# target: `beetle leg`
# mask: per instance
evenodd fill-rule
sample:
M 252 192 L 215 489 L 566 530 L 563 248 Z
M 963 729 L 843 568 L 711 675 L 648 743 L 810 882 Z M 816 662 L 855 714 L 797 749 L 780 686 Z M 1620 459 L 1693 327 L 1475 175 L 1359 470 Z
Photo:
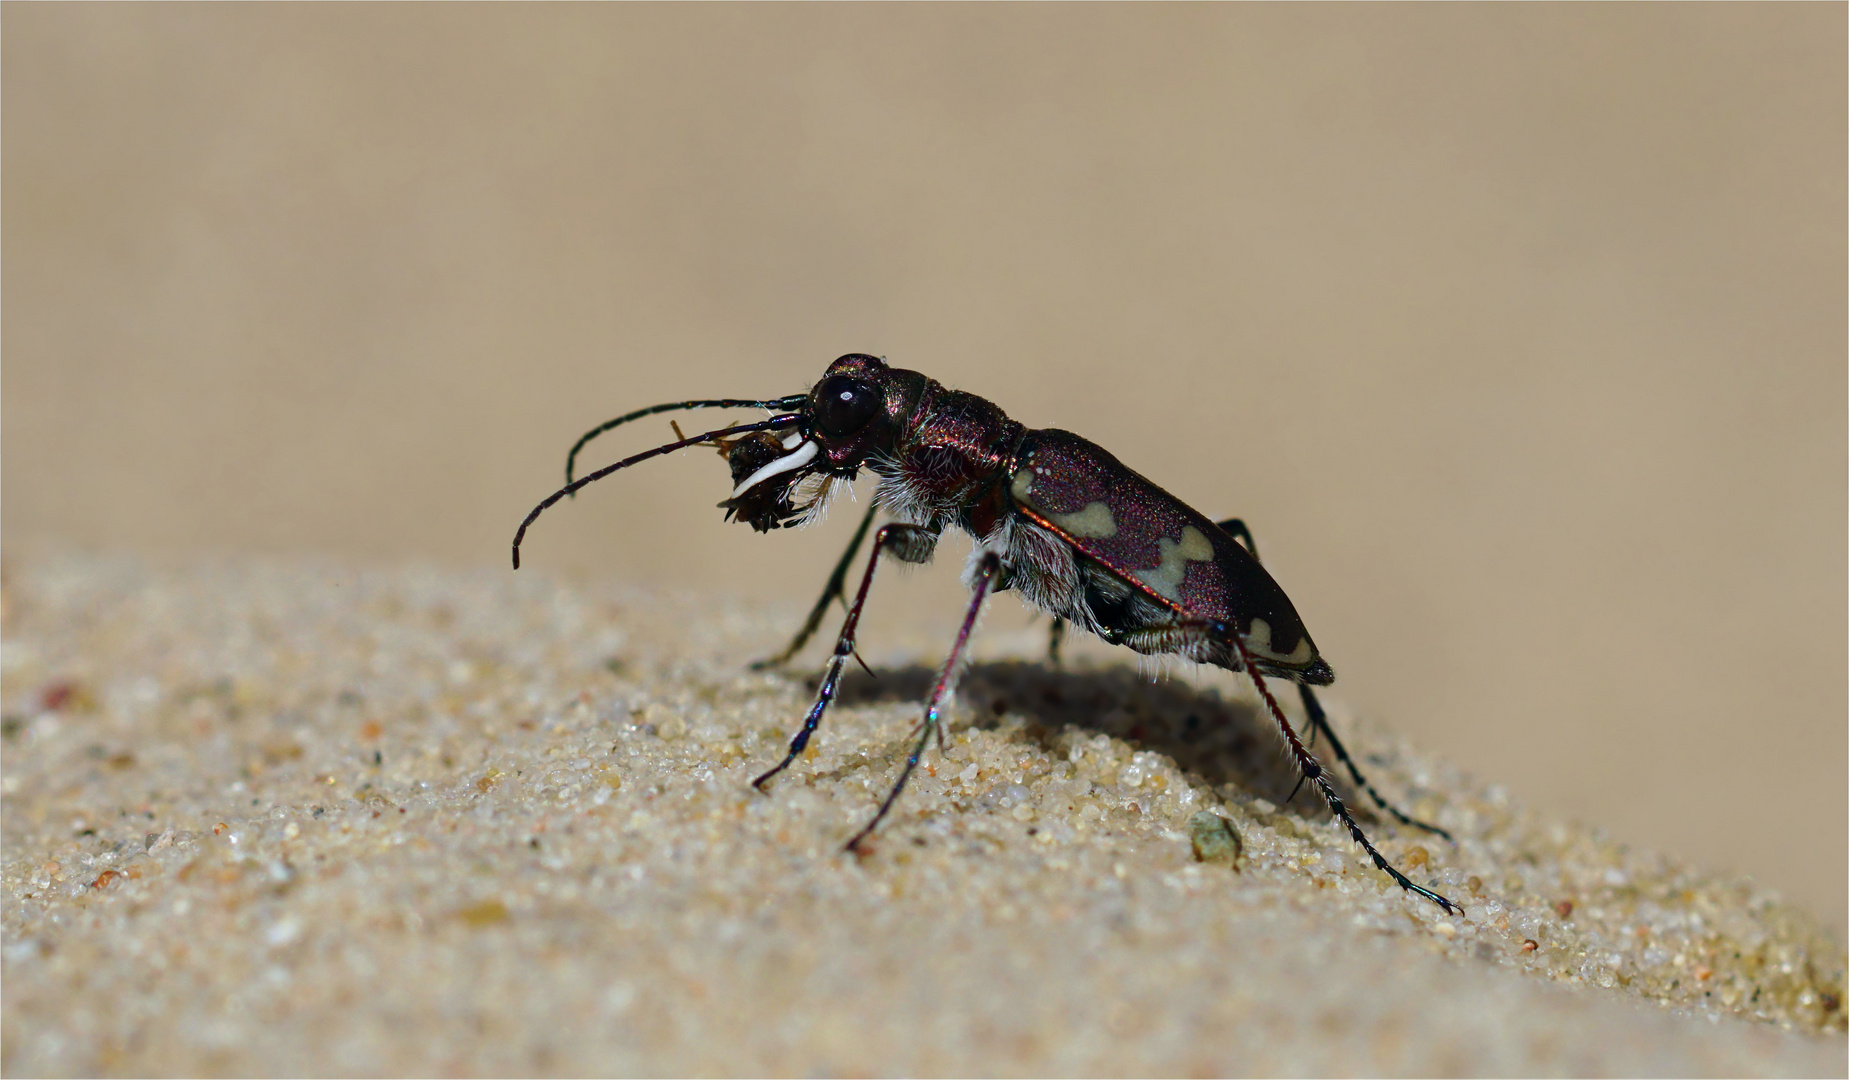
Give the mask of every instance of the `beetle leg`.
M 749 666 L 751 670 L 763 670 L 782 666 L 800 651 L 817 630 L 832 600 L 839 600 L 846 606 L 844 585 L 849 568 L 873 521 L 878 508 L 877 504 L 871 504 L 868 509 L 847 548 L 834 568 L 820 597 L 809 613 L 803 625 L 786 648 L 776 655 L 752 662 Z
M 1262 562 L 1256 549 L 1255 538 L 1241 518 L 1231 518 L 1216 524 L 1219 528 L 1228 533 L 1248 551 L 1256 561 Z M 1319 727 L 1313 718 L 1307 732 L 1306 746 L 1314 747 Z M 1291 799 L 1296 793 L 1296 789 L 1293 789 Z M 1286 804 L 1291 800 L 1287 798 Z
M 1429 899 L 1451 914 L 1459 910 L 1451 900 L 1414 883 L 1381 855 L 1355 821 L 1329 781 L 1327 774 L 1301 741 L 1266 684 L 1264 676 L 1254 667 L 1255 660 L 1230 626 L 1206 622 L 1184 621 L 1165 627 L 1148 628 L 1123 635 L 1125 644 L 1148 651 L 1177 652 L 1188 656 L 1187 646 L 1222 638 L 1241 668 L 1253 681 L 1299 769 L 1300 781 L 1291 794 L 1292 799 L 1304 783 L 1309 783 L 1322 795 L 1339 823 L 1366 852 L 1377 867 L 1391 877 L 1399 886 Z M 1383 801 L 1362 778 L 1328 726 L 1318 702 L 1310 711 L 1311 725 L 1319 724 L 1350 770 L 1378 803 Z M 1392 811 L 1404 821 L 1424 827 L 1449 838 L 1449 834 Z M 1315 702 L 1313 695 L 1305 703 Z
M 1298 688 L 1308 718 L 1306 745 L 1313 746 L 1319 731 L 1326 737 L 1336 757 L 1345 767 L 1357 786 L 1364 790 L 1376 805 L 1401 823 L 1422 829 L 1454 842 L 1454 838 L 1444 829 L 1409 816 L 1387 801 L 1363 776 L 1347 751 L 1328 723 L 1325 712 L 1308 684 L 1298 683 Z M 1230 534 L 1258 560 L 1255 542 L 1248 528 L 1240 518 L 1232 518 L 1217 524 L 1220 528 Z M 1291 798 L 1297 793 L 1294 787 Z
M 1309 728 L 1312 733 L 1320 729 L 1325 735 L 1337 759 L 1342 762 L 1357 785 L 1369 795 L 1377 806 L 1391 815 L 1401 823 L 1422 829 L 1455 843 L 1454 837 L 1445 829 L 1408 816 L 1382 797 L 1362 775 L 1343 745 L 1328 724 L 1325 712 L 1309 686 L 1298 683 L 1298 688 L 1309 719 Z
M 1063 616 L 1055 616 L 1049 629 L 1048 656 L 1049 664 L 1055 668 L 1061 667 L 1060 652 L 1060 646 L 1066 631 L 1067 623 Z
M 1416 893 L 1437 904 L 1448 914 L 1457 914 L 1461 909 L 1451 901 L 1437 893 L 1413 882 L 1381 855 L 1355 821 L 1330 783 L 1325 772 L 1299 739 L 1261 676 L 1252 668 L 1252 658 L 1235 634 L 1229 634 L 1228 638 L 1272 715 L 1304 779 L 1315 787 L 1324 798 L 1337 820 L 1370 857 L 1374 864 L 1404 889 Z
M 1242 544 L 1255 560 L 1259 559 L 1254 538 L 1242 519 L 1232 518 L 1218 523 L 1218 527 L 1232 536 L 1237 541 Z
M 848 658 L 854 654 L 856 629 L 882 552 L 889 550 L 904 562 L 921 563 L 929 560 L 937 540 L 937 534 L 923 527 L 890 522 L 876 532 L 872 552 L 854 603 L 850 608 L 821 684 L 817 699 L 783 760 L 753 781 L 753 786 L 761 789 L 766 782 L 789 766 L 804 750 L 834 695 Z
M 960 670 L 969 639 L 987 596 L 1000 572 L 1000 559 L 993 551 L 982 556 L 972 588 L 972 599 L 959 633 L 934 685 L 921 726 L 921 731 L 896 782 L 872 819 L 846 845 L 846 851 L 857 852 L 862 841 L 873 832 L 890 810 L 914 771 L 934 732 L 938 732 L 941 747 L 940 715 Z

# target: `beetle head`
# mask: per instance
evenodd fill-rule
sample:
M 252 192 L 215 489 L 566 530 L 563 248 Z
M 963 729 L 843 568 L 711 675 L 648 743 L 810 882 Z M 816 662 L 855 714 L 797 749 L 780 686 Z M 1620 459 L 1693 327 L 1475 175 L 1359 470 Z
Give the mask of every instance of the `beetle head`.
M 516 532 L 512 550 L 514 568 L 520 567 L 520 545 L 529 527 L 545 509 L 597 480 L 638 463 L 697 444 L 714 445 L 727 460 L 735 484 L 731 497 L 719 504 L 729 520 L 736 519 L 761 532 L 814 520 L 821 514 L 834 490 L 852 480 L 861 466 L 892 456 L 929 382 L 921 373 L 889 367 L 882 359 L 865 354 L 848 354 L 836 360 L 809 393 L 771 399 L 719 399 L 672 402 L 636 410 L 601 424 L 581 437 L 567 454 L 566 485 L 533 508 Z M 749 406 L 774 411 L 767 420 L 702 433 L 645 451 L 574 480 L 574 466 L 579 451 L 594 438 L 624 424 L 663 412 Z
M 800 422 L 792 427 L 757 433 L 719 445 L 730 466 L 735 487 L 731 497 L 719 504 L 733 518 L 762 531 L 802 523 L 819 514 L 836 482 L 851 481 L 862 465 L 895 445 L 926 381 L 919 373 L 892 368 L 879 358 L 865 354 L 848 354 L 837 359 L 810 391 L 799 410 Z
M 804 409 L 811 438 L 818 443 L 827 468 L 834 474 L 851 477 L 868 459 L 893 450 L 903 434 L 907 422 L 925 386 L 926 378 L 917 372 L 889 367 L 882 359 L 866 354 L 846 354 L 835 361 L 812 389 Z

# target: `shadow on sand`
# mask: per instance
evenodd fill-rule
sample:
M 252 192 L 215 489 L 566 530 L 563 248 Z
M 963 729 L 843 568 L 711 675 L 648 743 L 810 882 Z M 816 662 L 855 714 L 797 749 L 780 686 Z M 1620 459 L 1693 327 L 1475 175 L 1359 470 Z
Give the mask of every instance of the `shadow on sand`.
M 949 726 L 997 727 L 1005 714 L 1024 720 L 1020 736 L 1048 750 L 1060 752 L 1055 739 L 1064 729 L 1103 734 L 1172 759 L 1180 769 L 1219 792 L 1228 784 L 1282 806 L 1299 780 L 1271 720 L 1256 700 L 1226 700 L 1216 688 L 1194 686 L 1176 677 L 1155 680 L 1127 665 L 1057 669 L 1035 662 L 1003 661 L 971 664 L 960 680 Z M 844 678 L 837 701 L 843 704 L 906 702 L 922 706 L 938 673 L 933 669 L 916 665 L 877 670 L 877 677 L 853 670 Z M 1389 774 L 1392 762 L 1348 737 L 1345 741 L 1369 778 L 1390 798 L 1406 798 Z M 1319 824 L 1329 814 L 1319 799 L 1301 792 L 1286 811 Z M 1374 816 L 1366 797 L 1359 798 L 1338 767 L 1330 772 L 1349 805 L 1364 820 Z M 1272 687 L 1295 727 L 1304 723 L 1294 690 L 1274 680 Z M 1331 754 L 1318 753 L 1326 768 L 1334 764 Z

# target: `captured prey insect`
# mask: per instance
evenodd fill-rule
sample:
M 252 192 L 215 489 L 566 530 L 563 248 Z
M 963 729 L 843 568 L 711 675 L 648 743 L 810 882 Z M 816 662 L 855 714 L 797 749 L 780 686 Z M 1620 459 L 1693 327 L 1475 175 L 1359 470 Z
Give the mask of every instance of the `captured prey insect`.
M 811 709 L 783 759 L 753 782 L 760 788 L 800 756 L 823 718 L 856 645 L 856 633 L 876 568 L 887 554 L 909 564 L 928 562 L 944 529 L 953 525 L 973 536 L 976 545 L 963 577 L 972 597 L 954 644 L 930 692 L 920 730 L 895 783 L 872 818 L 846 845 L 856 851 L 894 806 L 939 725 L 978 615 L 990 593 L 1010 590 L 1055 617 L 1052 649 L 1068 624 L 1143 654 L 1168 654 L 1250 675 L 1300 774 L 1323 798 L 1337 820 L 1392 881 L 1454 913 L 1453 902 L 1400 873 L 1370 842 L 1273 696 L 1265 677 L 1294 681 L 1304 704 L 1310 741 L 1320 733 L 1359 787 L 1398 821 L 1448 837 L 1448 833 L 1398 812 L 1363 778 L 1311 690 L 1334 679 L 1287 596 L 1260 563 L 1250 533 L 1238 518 L 1216 524 L 1079 436 L 1057 429 L 1028 429 L 990 402 L 862 353 L 839 357 L 808 392 L 779 398 L 692 400 L 639 409 L 594 428 L 571 447 L 564 486 L 529 512 L 512 541 L 514 567 L 528 526 L 551 505 L 617 470 L 696 444 L 715 444 L 728 461 L 734 483 L 725 514 L 761 532 L 814 520 L 837 489 L 868 468 L 879 480 L 872 504 L 801 631 L 782 653 L 756 666 L 780 665 L 801 649 L 844 588 L 851 563 L 880 510 L 892 519 L 873 532 L 873 548 Z M 738 407 L 770 409 L 767 419 L 682 438 L 573 479 L 574 460 L 587 441 L 621 424 L 664 411 Z

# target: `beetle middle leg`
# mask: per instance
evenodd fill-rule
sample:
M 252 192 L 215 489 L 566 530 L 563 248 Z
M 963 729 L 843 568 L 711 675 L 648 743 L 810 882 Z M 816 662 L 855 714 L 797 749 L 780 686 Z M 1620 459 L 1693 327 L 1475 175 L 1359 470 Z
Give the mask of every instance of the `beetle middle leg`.
M 1325 711 L 1308 685 L 1297 683 L 1307 718 L 1307 744 L 1313 745 L 1319 732 L 1326 738 L 1337 759 L 1342 763 L 1357 786 L 1367 793 L 1376 806 L 1404 824 L 1416 827 L 1455 842 L 1451 834 L 1442 828 L 1407 815 L 1387 800 L 1368 782 L 1328 723 Z M 1257 560 L 1258 555 L 1252 534 L 1241 518 L 1232 518 L 1218 523 L 1218 527 L 1230 534 Z
M 879 506 L 875 503 L 869 506 L 846 549 L 834 568 L 820 597 L 809 613 L 803 625 L 786 648 L 774 656 L 754 661 L 749 665 L 752 670 L 764 670 L 781 666 L 795 656 L 817 631 L 831 601 L 839 600 L 846 605 L 844 584 L 848 571 L 875 518 Z
M 1061 668 L 1060 648 L 1067 626 L 1067 622 L 1063 616 L 1054 616 L 1053 620 L 1049 629 L 1048 652 L 1048 662 L 1053 668 Z
M 924 527 L 891 522 L 876 531 L 872 552 L 855 599 L 848 612 L 820 687 L 816 701 L 782 761 L 753 781 L 753 786 L 761 790 L 764 784 L 786 768 L 803 752 L 834 696 L 848 658 L 853 655 L 857 628 L 881 554 L 888 550 L 902 561 L 910 563 L 929 562 L 938 538 L 938 533 Z
M 846 850 L 858 853 L 861 842 L 872 833 L 888 813 L 907 783 L 934 734 L 938 734 L 941 742 L 940 714 L 953 686 L 977 618 L 1001 568 L 999 556 L 991 551 L 983 555 L 973 582 L 971 602 L 957 637 L 929 697 L 920 732 L 893 787 L 872 819 L 846 845 Z

